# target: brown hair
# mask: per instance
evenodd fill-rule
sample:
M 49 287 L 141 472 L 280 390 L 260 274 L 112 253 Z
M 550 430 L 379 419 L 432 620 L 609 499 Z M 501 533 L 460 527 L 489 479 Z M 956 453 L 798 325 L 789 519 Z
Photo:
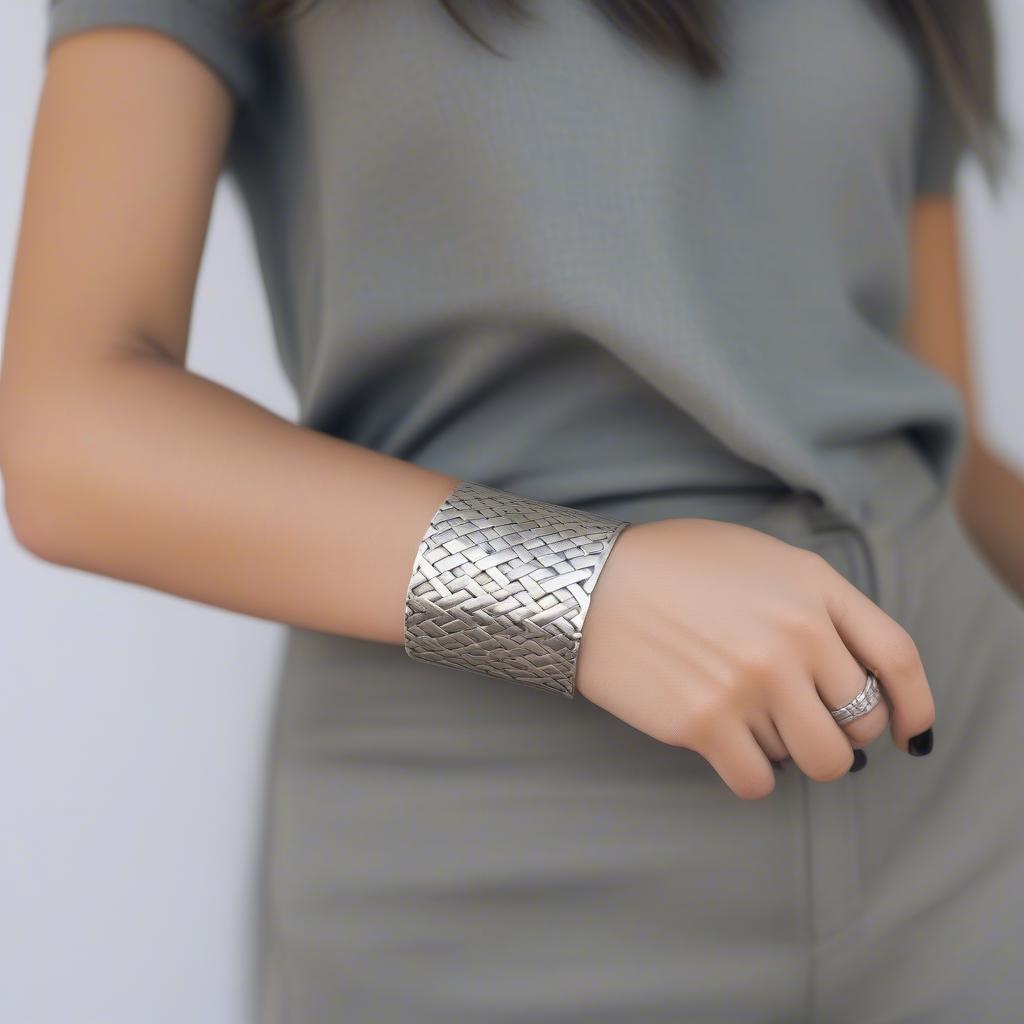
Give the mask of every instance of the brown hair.
M 927 72 L 936 80 L 943 102 L 949 106 L 968 146 L 979 160 L 991 186 L 996 185 L 1002 174 L 1008 133 L 999 106 L 997 90 L 997 55 L 992 18 L 987 0 L 863 0 L 891 18 L 914 54 L 924 61 Z M 724 73 L 722 58 L 714 38 L 715 0 L 590 0 L 618 28 L 656 54 L 677 61 L 703 79 L 712 79 Z M 319 0 L 310 0 L 304 9 L 297 0 L 256 0 L 255 16 L 263 28 L 289 13 L 308 9 Z M 438 0 L 444 9 L 462 29 L 497 56 L 506 56 L 493 48 L 465 15 L 466 0 Z M 485 0 L 489 5 L 521 21 L 533 17 L 524 0 Z M 471 0 L 470 6 L 479 6 L 484 0 Z

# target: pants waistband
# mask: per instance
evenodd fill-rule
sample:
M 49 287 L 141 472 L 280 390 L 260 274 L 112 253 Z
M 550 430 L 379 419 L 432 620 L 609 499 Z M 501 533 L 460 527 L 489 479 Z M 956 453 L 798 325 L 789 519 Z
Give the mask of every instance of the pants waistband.
M 904 437 L 888 439 L 877 447 L 872 463 L 871 486 L 853 494 L 844 506 L 824 501 L 814 491 L 756 485 L 712 490 L 706 488 L 632 497 L 621 497 L 587 504 L 592 511 L 635 522 L 674 517 L 704 517 L 733 521 L 784 533 L 798 541 L 805 535 L 813 540 L 817 534 L 847 534 L 859 549 L 863 589 L 890 614 L 898 615 L 899 566 L 911 558 L 911 550 L 927 544 L 936 530 L 941 530 L 954 513 L 948 498 L 920 453 Z
M 800 495 L 805 500 L 804 519 L 813 532 L 834 531 L 847 534 L 860 555 L 861 577 L 857 582 L 873 601 L 899 622 L 905 611 L 906 575 L 927 559 L 930 546 L 943 544 L 946 537 L 959 528 L 955 506 L 923 458 L 909 442 L 887 447 L 873 466 L 873 484 L 868 492 L 856 497 L 848 509 L 834 507 L 822 502 L 814 494 Z
M 812 517 L 820 523 L 848 525 L 875 539 L 889 538 L 933 513 L 947 496 L 923 456 L 904 435 L 897 435 L 886 439 L 873 449 L 867 481 L 841 505 L 820 502 L 815 495 L 811 495 Z

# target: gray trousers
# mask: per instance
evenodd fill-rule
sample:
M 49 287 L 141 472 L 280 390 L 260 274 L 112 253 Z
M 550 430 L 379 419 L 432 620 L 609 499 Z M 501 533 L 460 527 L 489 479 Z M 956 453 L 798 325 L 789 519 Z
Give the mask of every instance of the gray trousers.
M 921 651 L 937 708 L 934 751 L 918 759 L 895 749 L 887 732 L 867 748 L 868 767 L 831 783 L 814 782 L 789 761 L 770 797 L 755 802 L 738 799 L 700 754 L 657 742 L 581 698 L 569 701 L 510 683 L 412 661 L 401 648 L 293 629 L 283 663 L 268 788 L 260 1024 L 735 1024 L 759 1022 L 834 1024 L 1008 1024 L 1024 1015 L 1024 605 L 999 581 L 964 533 L 948 499 L 932 501 L 933 486 L 918 461 L 894 457 L 867 526 L 848 522 L 802 493 L 704 493 L 593 506 L 635 521 L 690 514 L 739 521 L 818 552 L 908 630 Z

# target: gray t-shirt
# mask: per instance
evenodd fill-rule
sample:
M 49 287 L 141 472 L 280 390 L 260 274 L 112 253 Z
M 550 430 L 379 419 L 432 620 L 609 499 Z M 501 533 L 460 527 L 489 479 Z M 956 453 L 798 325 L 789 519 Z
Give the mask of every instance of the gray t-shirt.
M 720 36 L 728 72 L 713 85 L 647 54 L 586 0 L 541 0 L 535 21 L 522 24 L 482 11 L 474 22 L 505 60 L 468 38 L 435 0 L 324 0 L 263 38 L 244 31 L 245 0 L 50 0 L 47 45 L 70 32 L 110 23 L 148 26 L 176 38 L 221 75 L 239 104 L 226 167 L 249 208 L 282 363 L 299 398 L 301 424 L 461 477 L 546 500 L 579 506 L 608 497 L 693 488 L 788 487 L 811 491 L 859 521 L 871 517 L 870 496 L 884 462 L 909 446 L 925 460 L 940 488 L 949 484 L 965 441 L 964 399 L 954 384 L 912 355 L 899 340 L 908 292 L 907 212 L 915 193 L 949 190 L 963 145 L 930 79 L 875 4 L 850 0 L 721 1 Z

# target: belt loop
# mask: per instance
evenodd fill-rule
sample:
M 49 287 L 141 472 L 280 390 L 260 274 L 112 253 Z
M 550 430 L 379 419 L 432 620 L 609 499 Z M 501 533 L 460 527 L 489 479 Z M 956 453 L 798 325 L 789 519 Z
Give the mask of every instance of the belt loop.
M 842 513 L 822 498 L 816 492 L 808 491 L 800 494 L 805 506 L 805 513 L 808 523 L 816 530 L 844 527 L 851 525 L 851 519 Z

